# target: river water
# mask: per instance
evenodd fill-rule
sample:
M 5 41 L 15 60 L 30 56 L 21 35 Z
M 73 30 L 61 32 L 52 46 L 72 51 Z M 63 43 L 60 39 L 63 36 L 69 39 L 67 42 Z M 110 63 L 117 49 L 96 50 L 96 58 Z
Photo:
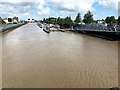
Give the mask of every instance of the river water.
M 3 88 L 108 88 L 118 86 L 118 42 L 116 41 L 110 41 L 78 33 L 66 32 L 52 32 L 49 34 L 45 33 L 43 30 L 38 27 L 36 23 L 32 23 L 34 24 L 27 24 L 9 32 L 4 32 L 0 38 L 2 38 L 2 84 Z

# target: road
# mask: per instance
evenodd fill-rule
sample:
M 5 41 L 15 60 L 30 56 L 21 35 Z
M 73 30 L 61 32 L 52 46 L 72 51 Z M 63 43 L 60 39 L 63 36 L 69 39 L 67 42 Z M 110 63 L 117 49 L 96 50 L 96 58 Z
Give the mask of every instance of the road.
M 36 23 L 30 23 L 16 29 L 12 31 L 6 32 L 3 33 L 0 37 L 2 40 L 2 81 L 3 88 L 108 88 L 118 86 L 118 42 L 116 41 L 110 41 L 99 38 L 94 37 L 77 33 L 67 32 L 52 32 L 49 34 L 45 33 L 43 30 L 38 27 Z

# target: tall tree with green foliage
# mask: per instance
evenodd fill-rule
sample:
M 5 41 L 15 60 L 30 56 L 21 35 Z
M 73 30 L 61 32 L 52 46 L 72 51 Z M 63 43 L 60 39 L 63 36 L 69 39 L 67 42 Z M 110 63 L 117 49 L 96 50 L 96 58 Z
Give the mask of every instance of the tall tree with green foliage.
M 81 18 L 80 13 L 78 13 L 74 22 L 76 23 L 74 24 L 77 24 L 81 22 Z
M 0 17 L 0 24 L 3 23 L 1 24 L 5 23 L 3 19 Z
M 108 23 L 116 23 L 115 17 L 113 16 L 109 17 L 106 17 L 105 22 Z
M 68 28 L 73 25 L 73 22 L 70 16 L 67 16 L 64 20 L 64 27 L 67 28 Z
M 106 23 L 110 23 L 111 22 L 110 17 L 106 17 L 105 21 Z
M 120 16 L 119 15 L 117 22 L 119 26 L 120 24 Z
M 56 18 L 52 17 L 51 17 L 47 19 L 49 22 L 49 24 L 56 24 L 57 20 Z
M 44 17 L 43 22 L 44 24 L 46 19 Z
M 90 23 L 94 22 L 93 15 L 91 11 L 88 11 L 84 16 L 83 22 L 86 24 L 90 24 Z
M 63 27 L 64 23 L 64 19 L 59 17 L 57 19 L 57 24 L 61 26 L 59 27 Z
M 52 24 L 56 24 L 57 23 L 57 19 L 58 18 L 51 17 L 47 18 L 45 19 L 44 17 L 43 22 L 43 23 Z
M 116 23 L 116 21 L 114 16 L 111 16 L 110 19 L 112 23 Z

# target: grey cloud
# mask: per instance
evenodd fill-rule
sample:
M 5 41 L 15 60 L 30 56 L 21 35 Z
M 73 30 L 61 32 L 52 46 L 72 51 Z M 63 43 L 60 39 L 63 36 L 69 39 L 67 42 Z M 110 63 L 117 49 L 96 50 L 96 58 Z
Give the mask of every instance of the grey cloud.
M 34 6 L 35 5 L 39 5 L 39 3 L 31 2 L 21 2 L 17 3 L 5 2 L 0 2 L 0 4 L 7 5 L 20 6 L 25 6 L 29 5 Z
M 5 9 L 3 10 L 7 12 L 5 13 L 23 13 L 28 12 L 33 9 L 37 9 L 37 7 L 39 4 L 31 2 L 23 2 L 15 4 L 14 3 L 4 2 L 0 2 L 1 6 L 0 8 Z
M 51 8 L 61 11 L 76 12 L 78 10 L 74 9 L 67 8 L 61 5 L 60 3 L 56 2 L 46 2 L 46 5 L 50 7 Z

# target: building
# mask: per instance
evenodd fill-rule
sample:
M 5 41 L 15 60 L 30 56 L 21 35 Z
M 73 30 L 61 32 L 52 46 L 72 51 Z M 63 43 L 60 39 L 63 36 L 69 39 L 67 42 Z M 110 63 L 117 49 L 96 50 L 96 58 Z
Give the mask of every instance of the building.
M 96 23 L 99 24 L 104 24 L 106 22 L 103 20 L 97 20 Z
M 3 18 L 4 22 L 8 24 L 9 23 L 10 23 L 8 19 L 9 18 L 4 18 L 4 20 Z

